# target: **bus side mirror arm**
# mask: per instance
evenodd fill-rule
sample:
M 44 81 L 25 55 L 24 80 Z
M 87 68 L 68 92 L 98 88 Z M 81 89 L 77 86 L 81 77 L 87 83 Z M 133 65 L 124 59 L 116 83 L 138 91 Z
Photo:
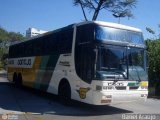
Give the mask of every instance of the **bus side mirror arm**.
M 96 73 L 97 67 L 98 55 L 98 51 L 97 46 L 94 50 L 95 55 L 95 59 L 94 70 L 94 74 L 95 72 L 94 76 L 96 79 Z

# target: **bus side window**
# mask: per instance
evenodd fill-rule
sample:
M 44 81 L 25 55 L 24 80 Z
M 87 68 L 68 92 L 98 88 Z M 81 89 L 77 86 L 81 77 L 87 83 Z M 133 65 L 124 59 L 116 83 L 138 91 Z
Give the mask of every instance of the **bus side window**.
M 39 38 L 39 42 L 36 42 L 35 47 L 36 51 L 36 55 L 40 56 L 41 54 L 42 56 L 42 50 L 43 52 L 42 47 L 42 43 L 43 45 L 42 41 L 42 37 L 40 40 Z
M 93 39 L 94 35 L 91 33 L 94 33 L 90 27 L 89 26 L 84 28 L 83 27 L 83 26 L 79 27 L 77 29 L 76 43 L 75 48 L 75 64 L 77 75 L 84 81 L 88 83 L 91 83 L 92 78 L 93 80 L 94 74 L 94 65 L 95 61 L 94 56 L 95 55 L 94 52 L 94 48 L 92 44 Z
M 33 46 L 32 42 L 29 42 L 27 48 L 28 46 L 27 50 L 28 49 L 27 53 L 28 55 L 26 56 L 34 56 L 32 55 L 33 53 Z

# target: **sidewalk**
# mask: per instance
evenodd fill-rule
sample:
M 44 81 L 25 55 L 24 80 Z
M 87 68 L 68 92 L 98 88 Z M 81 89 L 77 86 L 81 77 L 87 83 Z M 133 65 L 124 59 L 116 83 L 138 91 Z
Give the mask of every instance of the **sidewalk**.
M 7 71 L 5 70 L 0 70 L 0 75 L 6 75 L 7 73 Z
M 147 97 L 150 98 L 160 100 L 160 96 L 149 96 L 151 97 Z
M 7 77 L 7 71 L 5 70 L 0 70 L 0 77 Z
M 0 70 L 0 83 L 4 83 L 8 82 L 7 77 L 7 71 L 3 70 Z

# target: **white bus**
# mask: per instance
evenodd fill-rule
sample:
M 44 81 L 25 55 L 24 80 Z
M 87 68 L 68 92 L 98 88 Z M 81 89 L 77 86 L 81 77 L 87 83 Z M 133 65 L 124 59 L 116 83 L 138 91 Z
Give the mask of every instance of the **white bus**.
M 145 100 L 148 94 L 148 78 L 146 66 L 146 48 L 141 30 L 131 27 L 119 24 L 96 21 L 93 22 L 89 21 L 70 25 L 69 26 L 40 35 L 18 43 L 12 44 L 9 49 L 8 72 L 8 79 L 13 82 L 18 86 L 23 85 L 58 95 L 61 101 L 66 103 L 71 99 L 94 105 L 101 105 L 124 102 L 128 101 Z

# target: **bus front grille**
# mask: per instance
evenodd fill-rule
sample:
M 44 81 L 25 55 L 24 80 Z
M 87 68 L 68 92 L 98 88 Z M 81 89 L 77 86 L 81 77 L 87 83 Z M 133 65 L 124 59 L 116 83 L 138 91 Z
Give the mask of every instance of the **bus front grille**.
M 139 88 L 139 86 L 130 86 L 129 89 L 131 90 L 135 90 Z
M 115 88 L 118 90 L 126 90 L 126 86 L 116 86 Z

